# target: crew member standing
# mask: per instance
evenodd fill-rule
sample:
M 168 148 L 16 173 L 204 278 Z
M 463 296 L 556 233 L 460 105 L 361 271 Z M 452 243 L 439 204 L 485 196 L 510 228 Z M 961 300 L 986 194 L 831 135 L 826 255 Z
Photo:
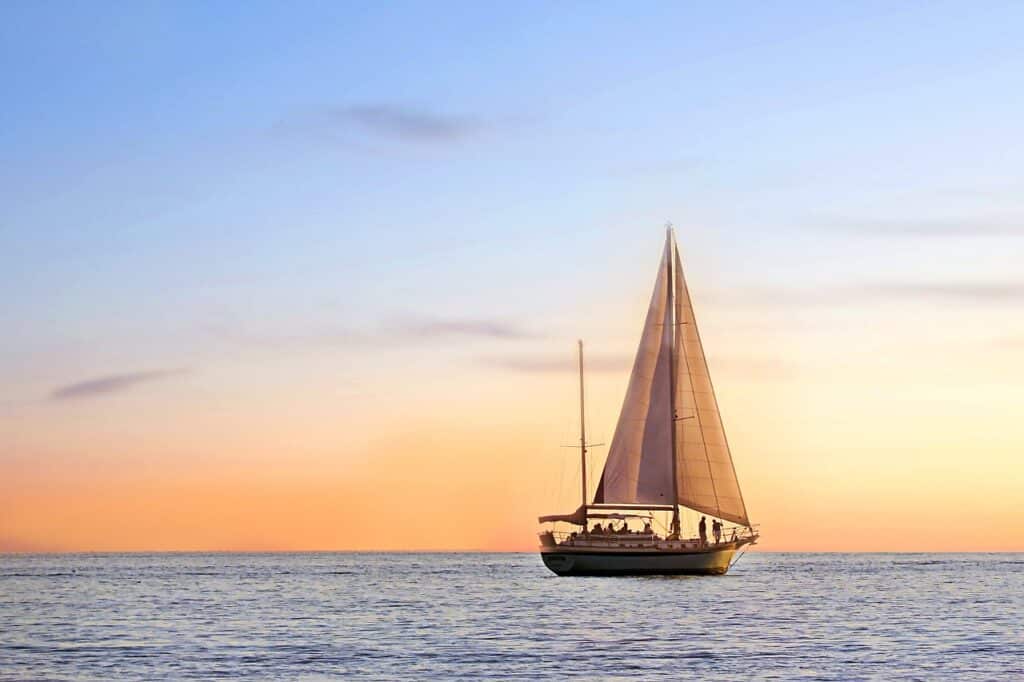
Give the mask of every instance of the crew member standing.
M 723 525 L 719 520 L 715 519 L 712 524 L 712 529 L 716 544 L 720 544 L 721 540 Z
M 702 546 L 707 544 L 707 534 L 706 517 L 702 516 L 699 523 L 699 531 L 700 541 Z

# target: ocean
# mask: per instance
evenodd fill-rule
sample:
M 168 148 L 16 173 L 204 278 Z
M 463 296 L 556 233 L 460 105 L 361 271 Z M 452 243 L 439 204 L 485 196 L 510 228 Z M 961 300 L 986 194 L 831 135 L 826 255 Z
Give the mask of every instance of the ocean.
M 0 555 L 0 680 L 305 679 L 780 679 L 853 680 L 864 679 L 1024 680 L 1024 554 L 783 554 L 751 552 L 743 557 L 726 577 L 558 578 L 546 570 L 536 554 L 375 554 L 353 553 Z

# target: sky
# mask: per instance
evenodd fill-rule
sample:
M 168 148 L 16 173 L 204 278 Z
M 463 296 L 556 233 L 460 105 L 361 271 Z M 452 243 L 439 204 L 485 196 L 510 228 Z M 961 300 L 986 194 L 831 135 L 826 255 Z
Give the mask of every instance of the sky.
M 8 2 L 0 14 L 0 551 L 257 550 L 533 550 L 539 514 L 568 512 L 578 504 L 577 419 L 575 340 L 586 339 L 589 434 L 604 444 L 612 438 L 668 222 L 673 222 L 748 511 L 763 533 L 760 549 L 780 551 L 1024 551 L 1024 133 L 1024 6 L 1019 3 L 514 3 L 128 3 Z M 591 491 L 608 448 L 595 448 Z

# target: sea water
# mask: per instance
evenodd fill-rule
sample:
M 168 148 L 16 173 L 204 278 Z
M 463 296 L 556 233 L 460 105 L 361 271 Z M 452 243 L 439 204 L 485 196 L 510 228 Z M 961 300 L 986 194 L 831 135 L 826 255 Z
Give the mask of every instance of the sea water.
M 1024 679 L 1024 554 L 779 554 L 751 552 L 725 577 L 558 578 L 547 571 L 536 554 L 134 554 L 0 555 L 0 679 L 385 679 L 568 678 L 593 679 L 948 679 L 965 680 Z

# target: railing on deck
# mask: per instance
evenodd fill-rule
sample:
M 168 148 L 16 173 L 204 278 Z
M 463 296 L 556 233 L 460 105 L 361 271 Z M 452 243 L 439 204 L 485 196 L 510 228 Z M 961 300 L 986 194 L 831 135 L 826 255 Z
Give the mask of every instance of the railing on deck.
M 595 533 L 587 531 L 544 531 L 540 537 L 549 536 L 559 544 L 570 542 L 575 546 L 608 546 L 633 547 L 656 546 L 660 543 L 679 543 L 686 547 L 696 549 L 702 546 L 700 537 L 674 539 L 670 541 L 667 537 L 654 533 L 632 532 L 609 532 Z M 716 543 L 713 536 L 709 537 L 705 547 L 710 547 L 742 540 L 753 541 L 759 534 L 757 526 L 749 527 L 737 527 L 724 530 L 721 535 L 721 541 Z

